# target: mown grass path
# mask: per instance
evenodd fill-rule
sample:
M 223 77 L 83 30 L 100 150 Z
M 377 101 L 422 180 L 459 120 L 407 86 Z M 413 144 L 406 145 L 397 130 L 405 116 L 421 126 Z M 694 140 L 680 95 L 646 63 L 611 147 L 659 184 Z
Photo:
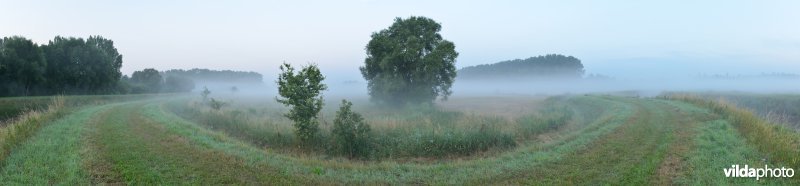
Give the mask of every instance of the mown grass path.
M 81 148 L 82 146 L 81 135 L 83 128 L 82 124 L 88 122 L 97 113 L 104 109 L 110 108 L 116 105 L 106 105 L 83 109 L 56 121 L 44 127 L 35 135 L 30 139 L 12 151 L 11 155 L 4 161 L 4 165 L 0 174 L 0 183 L 4 183 L 26 185 L 49 185 L 54 184 L 77 185 L 84 185 L 89 183 L 87 173 L 82 167 Z
M 760 182 L 747 179 L 725 179 L 721 170 L 733 163 L 758 163 L 759 153 L 749 146 L 728 123 L 704 109 L 680 102 L 649 99 L 586 96 L 576 98 L 572 105 L 579 109 L 578 122 L 562 133 L 552 134 L 555 138 L 545 143 L 528 144 L 493 157 L 432 163 L 360 162 L 338 159 L 321 159 L 313 157 L 295 157 L 262 149 L 183 119 L 164 109 L 161 99 L 128 102 L 84 108 L 47 125 L 6 159 L 0 172 L 0 183 L 27 185 L 58 184 L 78 185 L 107 183 L 145 185 L 212 184 L 280 185 L 310 183 L 335 184 L 378 184 L 387 183 L 420 184 L 485 184 L 489 183 L 570 185 L 623 184 L 649 185 L 654 184 L 752 184 Z M 580 110 L 580 104 L 593 104 L 606 105 L 606 111 Z M 771 180 L 767 183 L 782 183 L 788 180 Z
M 163 124 L 154 121 L 143 114 L 142 106 L 146 103 L 134 103 L 120 106 L 97 116 L 95 122 L 90 123 L 90 127 L 97 129 L 90 134 L 93 138 L 92 145 L 98 156 L 90 164 L 97 168 L 90 170 L 96 182 L 121 182 L 135 184 L 150 184 L 154 183 L 171 185 L 178 184 L 249 184 L 286 182 L 287 180 L 269 176 L 270 170 L 262 165 L 250 164 L 234 156 L 209 148 L 196 145 L 183 137 L 167 130 Z
M 688 118 L 677 113 L 675 109 L 670 108 L 663 104 L 657 104 L 651 101 L 638 100 L 634 101 L 627 102 L 635 106 L 636 113 L 627 119 L 624 124 L 616 130 L 593 142 L 585 149 L 573 152 L 568 155 L 561 161 L 550 163 L 533 170 L 527 174 L 518 176 L 521 180 L 517 180 L 522 183 L 571 184 L 605 184 L 624 183 L 638 185 L 646 185 L 661 179 L 657 173 L 671 146 L 684 144 L 674 144 L 677 130 L 688 128 L 692 118 Z M 671 166 L 666 170 L 674 170 L 682 165 L 666 164 L 662 166 Z M 662 172 L 663 175 L 669 172 Z

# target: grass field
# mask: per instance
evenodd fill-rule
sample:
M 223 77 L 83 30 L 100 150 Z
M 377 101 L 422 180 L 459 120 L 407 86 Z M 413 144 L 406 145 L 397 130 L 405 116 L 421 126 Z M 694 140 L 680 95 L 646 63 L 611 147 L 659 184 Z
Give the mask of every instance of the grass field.
M 800 95 L 786 94 L 757 94 L 738 92 L 726 92 L 722 93 L 708 93 L 696 94 L 704 99 L 713 100 L 719 100 L 732 103 L 739 107 L 745 108 L 757 114 L 769 122 L 783 125 L 800 131 L 800 103 Z
M 721 170 L 735 164 L 798 168 L 798 133 L 730 105 L 707 101 L 699 97 L 671 95 L 658 98 L 641 98 L 594 95 L 575 95 L 548 97 L 475 97 L 455 98 L 438 106 L 400 110 L 380 110 L 356 99 L 356 111 L 363 114 L 376 135 L 372 143 L 376 150 L 367 159 L 350 159 L 329 153 L 324 144 L 308 148 L 298 147 L 292 133 L 291 123 L 280 115 L 286 110 L 269 100 L 229 100 L 229 105 L 218 111 L 197 103 L 197 98 L 182 96 L 129 98 L 84 105 L 65 105 L 61 114 L 37 121 L 39 126 L 10 149 L 0 168 L 0 183 L 15 185 L 44 185 L 55 184 L 78 185 L 94 184 L 173 185 L 179 184 L 305 185 L 311 184 L 334 185 L 391 184 L 476 185 L 494 184 L 555 185 L 641 185 L 798 184 L 798 178 L 726 178 Z M 336 104 L 331 102 L 322 113 L 320 144 L 326 142 Z M 27 125 L 14 119 L 13 125 Z

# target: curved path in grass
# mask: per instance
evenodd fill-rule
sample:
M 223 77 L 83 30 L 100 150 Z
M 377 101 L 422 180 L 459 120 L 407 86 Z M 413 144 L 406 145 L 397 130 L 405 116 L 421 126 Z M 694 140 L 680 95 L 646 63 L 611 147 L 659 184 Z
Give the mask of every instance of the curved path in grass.
M 725 179 L 721 170 L 733 164 L 759 165 L 760 154 L 751 148 L 728 123 L 705 109 L 674 101 L 613 97 L 579 96 L 570 102 L 572 107 L 580 108 L 582 104 L 604 105 L 604 112 L 576 109 L 576 120 L 569 130 L 556 134 L 554 139 L 545 143 L 527 144 L 494 157 L 465 160 L 454 160 L 437 163 L 357 162 L 339 159 L 327 160 L 314 157 L 294 157 L 259 148 L 181 118 L 163 108 L 163 100 L 158 99 L 128 102 L 83 108 L 45 126 L 34 136 L 13 151 L 0 168 L 0 183 L 14 183 L 23 185 L 58 184 L 78 185 L 108 183 L 135 184 L 188 184 L 199 185 L 236 184 L 261 185 L 314 184 L 370 184 L 391 183 L 414 184 L 483 184 L 487 183 L 530 184 L 540 183 L 557 185 L 572 184 L 741 184 L 758 183 L 753 179 Z M 773 179 L 768 183 L 780 183 L 789 179 Z

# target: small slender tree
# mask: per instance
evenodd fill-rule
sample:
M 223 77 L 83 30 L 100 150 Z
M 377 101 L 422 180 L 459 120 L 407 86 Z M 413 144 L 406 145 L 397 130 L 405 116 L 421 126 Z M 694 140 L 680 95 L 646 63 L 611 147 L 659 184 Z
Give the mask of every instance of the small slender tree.
M 284 63 L 280 68 L 282 72 L 279 76 L 277 81 L 279 94 L 284 99 L 276 98 L 278 102 L 291 107 L 289 113 L 284 115 L 294 122 L 295 132 L 299 139 L 304 143 L 308 142 L 311 138 L 315 137 L 318 131 L 318 125 L 317 116 L 323 105 L 323 99 L 320 95 L 321 91 L 326 90 L 327 86 L 321 82 L 325 79 L 324 78 L 317 66 L 312 64 L 304 67 L 302 70 L 296 72 L 291 65 Z
M 212 93 L 208 90 L 208 88 L 204 86 L 204 90 L 201 93 L 201 95 L 204 103 L 205 102 L 208 100 L 208 95 Z

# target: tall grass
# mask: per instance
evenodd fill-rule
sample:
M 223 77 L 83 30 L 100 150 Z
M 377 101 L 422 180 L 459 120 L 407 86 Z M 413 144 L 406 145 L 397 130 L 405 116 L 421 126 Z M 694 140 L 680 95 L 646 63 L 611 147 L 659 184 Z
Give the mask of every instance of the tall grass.
M 750 109 L 755 113 L 771 123 L 785 125 L 796 130 L 800 130 L 800 96 L 796 95 L 778 94 L 761 94 L 739 93 L 726 93 L 704 93 L 698 94 L 698 96 L 707 99 L 714 99 L 723 98 L 728 101 L 735 103 L 738 107 L 742 107 Z
M 723 99 L 716 100 L 708 100 L 692 95 L 675 93 L 664 96 L 664 98 L 669 99 L 682 101 L 694 104 L 703 107 L 708 108 L 713 112 L 720 115 L 731 123 L 746 138 L 749 143 L 753 145 L 762 153 L 766 154 L 765 159 L 770 162 L 777 163 L 783 163 L 790 167 L 800 167 L 800 139 L 800 135 L 794 131 L 783 126 L 769 123 L 763 120 L 749 110 L 738 107 Z
M 44 123 L 60 116 L 65 112 L 65 98 L 62 96 L 56 96 L 52 98 L 50 103 L 46 109 L 29 111 L 16 118 L 3 128 L 0 128 L 0 160 L 4 160 L 11 152 L 12 149 L 27 139 L 42 127 Z
M 517 146 L 519 142 L 533 139 L 536 135 L 557 129 L 572 119 L 572 110 L 563 105 L 556 105 L 556 99 L 546 101 L 542 106 L 546 109 L 523 115 L 516 119 L 510 119 L 506 117 L 469 114 L 423 106 L 403 109 L 359 108 L 365 119 L 372 129 L 370 144 L 372 150 L 368 159 L 403 158 L 433 158 L 467 156 L 511 149 Z M 332 118 L 320 117 L 321 131 L 314 146 L 307 148 L 300 148 L 292 132 L 291 122 L 280 115 L 282 110 L 265 106 L 247 108 L 241 105 L 235 105 L 219 110 L 211 109 L 195 101 L 182 100 L 168 103 L 167 108 L 181 117 L 194 121 L 212 129 L 222 131 L 230 135 L 259 146 L 289 152 L 305 152 L 309 150 L 329 156 L 334 156 L 330 149 L 332 141 L 330 131 Z
M 542 110 L 536 114 L 528 115 L 521 117 L 516 120 L 519 126 L 517 137 L 524 139 L 529 139 L 543 133 L 557 129 L 569 121 L 573 116 L 573 111 L 569 108 L 563 105 L 551 105 Z

